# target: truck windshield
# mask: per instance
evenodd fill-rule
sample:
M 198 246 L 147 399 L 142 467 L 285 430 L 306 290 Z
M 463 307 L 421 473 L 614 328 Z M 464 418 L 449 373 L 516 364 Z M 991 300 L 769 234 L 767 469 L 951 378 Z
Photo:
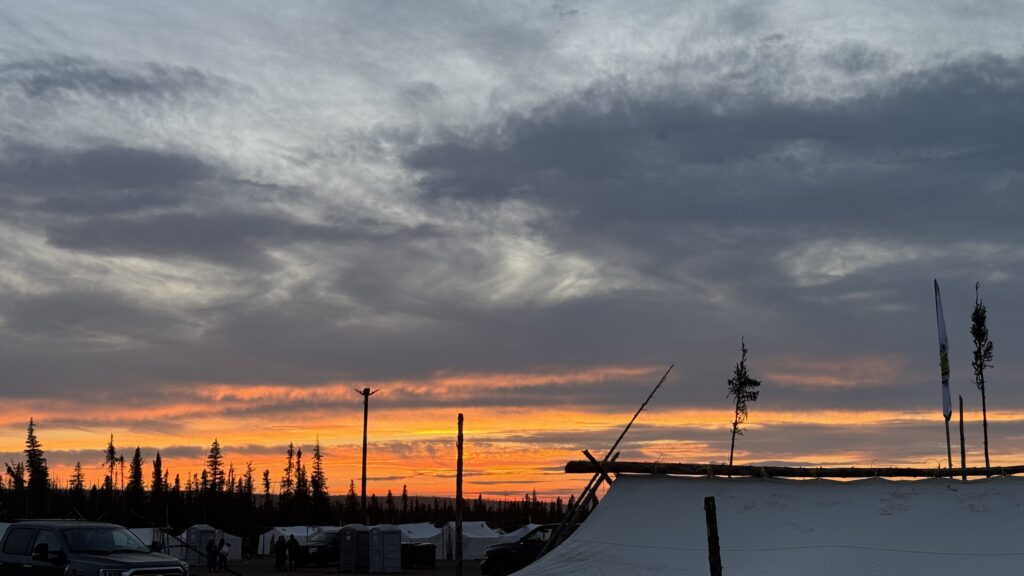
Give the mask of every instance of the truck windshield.
M 149 548 L 144 544 L 130 531 L 120 526 L 90 526 L 88 527 L 77 527 L 66 529 L 65 534 L 71 551 L 75 553 L 83 553 L 87 552 L 112 554 L 122 552 L 149 552 Z

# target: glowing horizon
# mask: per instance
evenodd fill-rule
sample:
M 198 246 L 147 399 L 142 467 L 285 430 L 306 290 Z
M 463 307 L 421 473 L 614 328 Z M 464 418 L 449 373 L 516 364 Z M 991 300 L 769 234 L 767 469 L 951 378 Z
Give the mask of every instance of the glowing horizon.
M 344 495 L 350 479 L 359 484 L 362 414 L 360 397 L 352 390 L 364 382 L 346 382 L 302 389 L 281 385 L 171 387 L 157 396 L 158 405 L 120 409 L 115 415 L 107 408 L 79 403 L 74 421 L 67 420 L 65 401 L 45 403 L 31 399 L 10 402 L 1 427 L 0 454 L 16 459 L 29 416 L 35 418 L 37 434 L 51 458 L 51 472 L 56 481 L 67 483 L 75 460 L 81 462 L 88 484 L 101 484 L 106 471 L 100 459 L 111 433 L 117 450 L 129 461 L 136 445 L 143 447 L 144 473 L 148 486 L 154 452 L 160 449 L 165 470 L 183 482 L 203 469 L 209 445 L 215 437 L 222 446 L 225 465 L 233 465 L 239 478 L 250 461 L 259 487 L 263 470 L 270 470 L 274 494 L 282 473 L 288 441 L 304 451 L 304 461 L 309 468 L 313 442 L 319 437 L 331 494 Z M 466 416 L 465 493 L 493 497 L 534 491 L 546 498 L 565 497 L 580 490 L 581 480 L 560 470 L 566 461 L 580 458 L 581 448 L 602 454 L 631 416 L 633 410 L 606 406 L 519 406 L 415 407 L 395 400 L 406 394 L 433 393 L 471 402 L 467 393 L 549 386 L 552 382 L 582 387 L 626 379 L 640 398 L 661 368 L 648 366 L 598 367 L 588 370 L 514 374 L 442 374 L 431 380 L 373 383 L 381 392 L 371 398 L 368 455 L 368 494 L 400 493 L 404 484 L 414 496 L 450 496 L 454 494 L 455 418 L 460 410 Z M 836 410 L 786 410 L 754 404 L 745 435 L 738 440 L 737 462 L 768 462 L 819 465 L 925 465 L 943 458 L 942 444 L 923 445 L 922 436 L 941 429 L 941 418 L 936 411 L 858 409 Z M 623 459 L 700 462 L 725 461 L 732 408 L 660 407 L 657 397 L 622 444 Z M 906 435 L 910 441 L 902 455 L 888 446 L 855 446 L 857 440 L 820 445 L 791 439 L 792 430 L 809 429 L 821 437 L 850 435 L 867 429 Z M 1024 411 L 991 410 L 988 419 L 995 427 L 1024 425 Z M 1004 451 L 1007 442 L 998 434 L 994 464 L 1010 463 L 1024 454 Z M 178 422 L 178 429 L 141 426 L 137 423 L 171 420 Z M 966 411 L 965 422 L 973 428 L 981 419 L 980 411 Z M 980 452 L 972 445 L 968 455 L 976 463 Z M 268 414 L 263 410 L 285 406 Z

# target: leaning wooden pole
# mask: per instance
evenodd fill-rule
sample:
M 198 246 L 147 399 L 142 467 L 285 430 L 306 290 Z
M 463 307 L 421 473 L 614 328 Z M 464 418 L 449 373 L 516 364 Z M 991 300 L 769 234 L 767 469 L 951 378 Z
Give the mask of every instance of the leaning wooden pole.
M 601 484 L 600 471 L 600 465 L 597 472 L 595 472 L 587 488 L 576 502 L 576 508 L 566 513 L 561 522 L 551 534 L 538 556 L 542 556 L 559 544 L 562 540 L 565 528 L 574 524 L 576 519 L 589 505 Z M 675 364 L 671 364 L 645 400 L 639 407 L 612 446 L 605 455 L 600 463 L 605 464 L 615 454 L 617 448 L 633 424 L 661 386 L 666 380 Z
M 959 425 L 960 445 L 961 469 L 966 469 L 966 457 L 965 438 L 964 429 L 963 406 L 963 400 L 962 395 L 959 395 Z M 963 473 L 962 480 L 967 481 L 967 475 Z
M 463 576 L 463 462 L 464 440 L 463 430 L 464 418 L 462 413 L 458 413 L 457 453 L 456 490 L 455 513 L 456 517 L 455 524 L 455 544 L 456 576 Z
M 818 468 L 773 466 L 739 465 L 730 466 L 722 464 L 645 462 L 615 461 L 606 463 L 604 467 L 607 474 L 656 474 L 698 476 L 732 475 L 739 476 L 793 478 L 939 478 L 962 475 L 977 477 L 986 476 L 989 470 L 983 467 L 955 468 L 951 470 L 945 467 L 927 468 L 908 468 L 892 467 L 870 468 L 854 468 L 822 467 Z M 595 466 L 588 460 L 569 461 L 565 466 L 565 473 L 591 474 Z M 1007 475 L 1024 474 L 1024 465 L 991 468 L 992 475 Z

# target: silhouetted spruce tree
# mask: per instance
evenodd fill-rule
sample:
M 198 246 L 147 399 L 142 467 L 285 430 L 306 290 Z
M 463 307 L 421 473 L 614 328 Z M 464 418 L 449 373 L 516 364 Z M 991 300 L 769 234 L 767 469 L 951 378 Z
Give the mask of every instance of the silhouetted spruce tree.
M 152 499 L 155 506 L 161 505 L 163 499 L 163 495 L 167 488 L 162 465 L 162 458 L 158 449 L 153 461 L 152 468 L 150 490 Z
M 242 492 L 249 500 L 251 505 L 255 489 L 255 482 L 253 474 L 255 470 L 255 468 L 250 460 L 246 464 L 246 469 L 242 478 Z
M 294 488 L 295 460 L 295 449 L 294 444 L 290 442 L 286 454 L 286 466 L 284 470 L 284 475 L 280 482 L 280 487 L 281 501 L 283 502 L 287 497 L 291 495 Z
M 302 451 L 300 447 L 296 452 L 295 469 L 296 469 L 295 482 L 295 494 L 302 498 L 307 498 L 309 495 L 309 485 L 308 478 L 305 466 L 302 461 Z
M 109 490 L 113 495 L 115 474 L 115 468 L 118 462 L 118 455 L 113 440 L 113 434 L 111 434 L 108 444 L 104 452 L 104 463 L 107 467 L 108 473 L 104 482 L 104 488 Z
M 741 339 L 741 361 L 736 364 L 733 377 L 728 380 L 728 392 L 727 396 L 735 398 L 735 409 L 734 420 L 732 424 L 732 437 L 731 442 L 729 464 L 733 465 L 733 460 L 736 436 L 743 434 L 742 424 L 748 419 L 748 408 L 747 403 L 757 401 L 759 394 L 760 381 L 749 377 L 746 364 L 748 350 L 743 339 Z
M 262 476 L 263 498 L 263 505 L 265 513 L 265 518 L 268 525 L 270 524 L 269 517 L 272 506 L 271 498 L 270 497 L 271 490 L 270 469 L 264 469 Z
M 987 417 L 987 403 L 985 370 L 994 366 L 992 362 L 994 358 L 994 346 L 989 337 L 989 331 L 987 325 L 987 309 L 983 301 L 980 297 L 980 281 L 976 285 L 976 298 L 971 317 L 971 333 L 975 347 L 973 354 L 972 365 L 975 378 L 975 383 L 981 394 L 982 400 L 985 464 L 986 468 L 990 467 L 989 447 Z
M 402 507 L 402 522 L 409 522 L 409 498 L 406 484 L 403 484 L 401 497 Z
M 350 485 L 345 500 L 345 512 L 347 519 L 351 522 L 358 522 L 360 517 L 360 505 L 359 500 L 356 494 L 354 480 L 350 479 Z
M 34 419 L 30 418 L 27 433 L 25 454 L 26 458 L 25 467 L 28 475 L 27 488 L 31 515 L 45 516 L 46 512 L 49 489 L 49 472 L 47 462 L 41 444 L 35 434 Z
M 230 462 L 228 468 L 226 476 L 225 485 L 225 491 L 229 493 L 234 493 L 236 489 L 236 484 L 235 473 L 233 465 L 233 462 Z
M 138 513 L 142 511 L 145 490 L 142 470 L 143 462 L 140 448 L 137 446 L 134 452 L 129 468 L 129 478 L 126 490 L 126 497 L 128 508 Z
M 225 487 L 225 472 L 223 466 L 223 457 L 219 441 L 215 438 L 211 445 L 206 461 L 207 466 L 204 472 L 208 472 L 204 484 L 204 488 L 208 487 L 211 492 L 216 493 L 222 492 Z
M 84 484 L 85 480 L 83 470 L 80 463 L 76 461 L 70 481 L 69 488 L 75 493 L 84 494 L 85 487 Z
M 387 523 L 391 524 L 395 524 L 395 512 L 396 508 L 393 494 L 391 489 L 389 488 L 386 495 L 385 500 L 385 507 L 387 518 Z
M 310 481 L 312 496 L 312 503 L 314 514 L 314 521 L 318 524 L 330 520 L 330 502 L 326 476 L 323 464 L 323 455 L 318 436 L 313 451 L 313 466 Z

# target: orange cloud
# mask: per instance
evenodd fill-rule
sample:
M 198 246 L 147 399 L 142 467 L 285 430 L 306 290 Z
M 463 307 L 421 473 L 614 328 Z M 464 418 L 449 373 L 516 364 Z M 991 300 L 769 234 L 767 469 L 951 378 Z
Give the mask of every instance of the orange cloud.
M 888 356 L 861 356 L 844 360 L 822 361 L 790 358 L 775 363 L 767 369 L 764 380 L 786 386 L 815 387 L 851 387 L 876 386 L 907 381 L 907 362 L 900 356 L 890 355 Z

